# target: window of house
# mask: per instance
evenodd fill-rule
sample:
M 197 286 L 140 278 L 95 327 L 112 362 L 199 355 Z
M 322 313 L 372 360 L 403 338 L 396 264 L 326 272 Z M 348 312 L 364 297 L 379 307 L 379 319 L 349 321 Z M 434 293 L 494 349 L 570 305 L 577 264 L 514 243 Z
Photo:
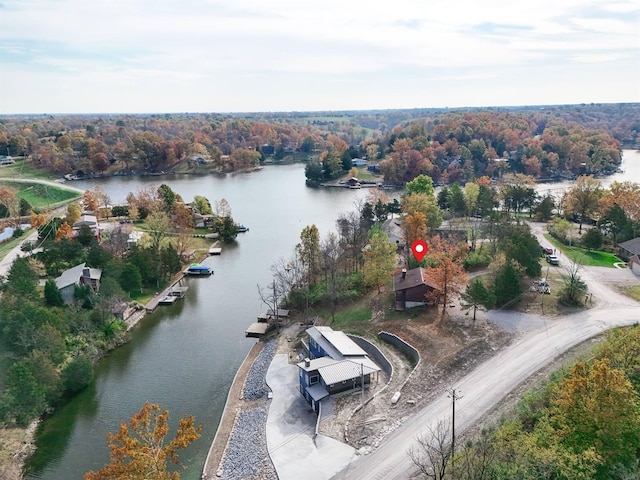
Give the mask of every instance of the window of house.
M 311 375 L 310 378 L 310 385 L 311 385 L 315 384 L 319 382 L 319 376 L 317 375 Z

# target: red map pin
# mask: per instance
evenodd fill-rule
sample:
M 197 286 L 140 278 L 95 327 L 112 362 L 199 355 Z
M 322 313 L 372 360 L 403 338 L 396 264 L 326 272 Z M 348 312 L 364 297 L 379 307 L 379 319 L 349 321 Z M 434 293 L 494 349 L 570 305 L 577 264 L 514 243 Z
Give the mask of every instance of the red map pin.
M 416 240 L 412 243 L 411 250 L 414 256 L 418 262 L 421 262 L 428 250 L 428 244 L 423 240 Z

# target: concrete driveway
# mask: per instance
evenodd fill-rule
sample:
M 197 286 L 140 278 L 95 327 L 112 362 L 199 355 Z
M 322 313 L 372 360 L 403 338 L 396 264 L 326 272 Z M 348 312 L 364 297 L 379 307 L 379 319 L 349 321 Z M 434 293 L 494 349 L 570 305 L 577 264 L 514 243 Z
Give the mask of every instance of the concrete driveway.
M 298 366 L 288 363 L 288 355 L 279 354 L 274 357 L 267 372 L 266 381 L 273 393 L 269 409 L 266 426 L 267 448 L 280 480 L 327 480 L 350 464 L 356 455 L 355 449 L 334 439 L 319 434 L 314 441 L 313 437 L 317 416 L 306 403 L 298 390 Z

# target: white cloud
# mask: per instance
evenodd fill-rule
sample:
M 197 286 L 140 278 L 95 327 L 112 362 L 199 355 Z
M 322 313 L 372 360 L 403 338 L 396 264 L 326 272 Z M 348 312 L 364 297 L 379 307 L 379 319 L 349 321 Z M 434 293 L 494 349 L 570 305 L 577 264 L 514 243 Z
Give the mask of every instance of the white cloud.
M 622 1 L 604 5 L 598 0 L 541 0 L 533 2 L 458 0 L 398 0 L 392 4 L 359 0 L 328 0 L 313 3 L 290 0 L 183 1 L 117 0 L 90 2 L 83 0 L 6 0 L 0 18 L 0 65 L 7 74 L 0 78 L 0 112 L 117 110 L 136 111 L 153 107 L 153 111 L 198 109 L 223 111 L 255 109 L 278 110 L 285 100 L 289 109 L 305 110 L 321 104 L 328 108 L 370 108 L 377 106 L 432 106 L 461 104 L 562 103 L 578 101 L 638 101 L 638 64 L 637 3 Z M 519 78 L 518 71 L 525 68 L 532 85 L 556 75 L 560 67 L 566 79 L 562 90 L 547 91 L 548 102 L 537 92 L 505 83 Z M 588 87 L 569 67 L 573 64 L 594 69 L 591 75 L 602 79 Z M 80 92 L 75 95 L 51 95 L 51 85 L 58 83 L 59 92 Z M 456 89 L 447 84 L 467 82 L 467 88 Z M 29 75 L 29 83 L 17 81 L 18 75 Z M 606 63 L 608 77 L 597 71 Z M 430 78 L 429 92 L 421 85 Z M 167 90 L 179 87 L 180 91 L 166 95 Z M 431 104 L 436 90 L 439 105 Z

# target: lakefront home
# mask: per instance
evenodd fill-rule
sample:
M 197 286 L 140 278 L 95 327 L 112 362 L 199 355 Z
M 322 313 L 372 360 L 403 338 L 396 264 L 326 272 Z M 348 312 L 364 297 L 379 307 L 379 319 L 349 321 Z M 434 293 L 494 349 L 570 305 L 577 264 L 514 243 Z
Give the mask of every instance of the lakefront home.
M 314 411 L 319 412 L 320 402 L 331 395 L 345 391 L 358 389 L 371 383 L 372 377 L 377 379 L 377 373 L 381 370 L 376 363 L 371 360 L 365 351 L 343 332 L 324 326 L 315 326 L 307 329 L 309 356 L 297 365 L 299 369 L 299 389 L 301 394 Z
M 56 284 L 65 304 L 69 304 L 73 302 L 74 296 L 75 286 L 89 285 L 97 293 L 99 289 L 102 270 L 94 268 L 86 267 L 84 262 L 69 269 L 64 271 L 60 276 L 55 279 Z

